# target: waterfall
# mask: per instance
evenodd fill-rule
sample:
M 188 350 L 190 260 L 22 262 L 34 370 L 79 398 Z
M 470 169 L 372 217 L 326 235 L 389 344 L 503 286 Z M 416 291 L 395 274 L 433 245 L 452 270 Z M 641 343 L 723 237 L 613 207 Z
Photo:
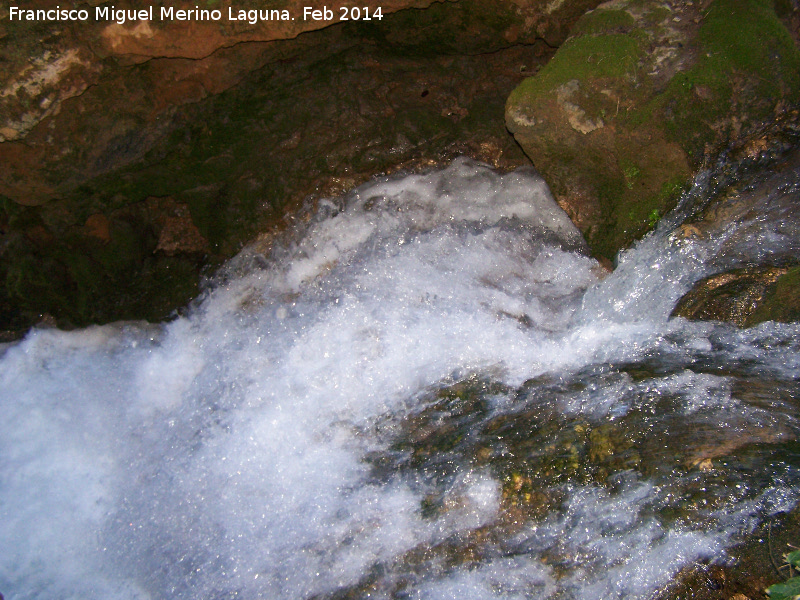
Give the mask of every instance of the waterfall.
M 678 220 L 664 224 L 621 256 L 617 270 L 609 275 L 589 256 L 584 242 L 538 175 L 529 169 L 503 175 L 463 158 L 441 171 L 372 181 L 342 198 L 325 200 L 266 254 L 250 247 L 224 267 L 185 315 L 161 325 L 130 322 L 72 331 L 33 329 L 23 340 L 3 347 L 0 363 L 0 591 L 9 599 L 169 599 L 386 597 L 391 598 L 648 598 L 694 561 L 723 559 L 726 549 L 761 521 L 793 507 L 800 482 L 800 459 L 783 451 L 798 434 L 797 372 L 800 365 L 800 326 L 768 323 L 744 331 L 722 323 L 695 323 L 668 317 L 675 303 L 691 284 L 752 244 L 742 230 L 787 235 L 787 214 L 744 221 L 710 240 L 675 236 Z

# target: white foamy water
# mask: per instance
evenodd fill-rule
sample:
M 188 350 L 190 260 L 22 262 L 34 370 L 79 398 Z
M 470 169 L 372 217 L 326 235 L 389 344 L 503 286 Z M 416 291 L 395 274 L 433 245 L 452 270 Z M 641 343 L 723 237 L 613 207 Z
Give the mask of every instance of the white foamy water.
M 371 597 L 450 598 L 647 597 L 693 560 L 718 557 L 737 534 L 748 531 L 759 517 L 792 507 L 793 478 L 740 488 L 698 524 L 663 522 L 655 511 L 673 498 L 668 485 L 635 473 L 619 474 L 612 484 L 574 482 L 563 486 L 560 509 L 493 544 L 485 557 L 448 565 L 435 558 L 411 569 L 408 557 L 498 526 L 503 518 L 503 481 L 496 471 L 465 456 L 446 479 L 407 469 L 376 478 L 368 457 L 390 451 L 404 419 L 419 414 L 431 390 L 477 373 L 513 387 L 541 374 L 573 374 L 591 365 L 644 360 L 659 354 L 685 365 L 719 356 L 773 377 L 792 378 L 798 365 L 797 326 L 767 324 L 744 333 L 725 326 L 667 320 L 675 300 L 700 276 L 717 245 L 652 236 L 626 255 L 618 271 L 604 280 L 576 230 L 533 171 L 499 175 L 476 163 L 460 159 L 445 171 L 367 184 L 343 200 L 327 202 L 302 232 L 265 260 L 245 251 L 189 314 L 163 326 L 129 323 L 69 332 L 38 330 L 5 349 L 0 366 L 0 590 L 7 599 L 311 598 L 374 581 Z M 549 401 L 568 418 L 584 414 L 591 423 L 624 417 L 664 396 L 674 397 L 677 419 L 728 411 L 730 428 L 778 427 L 787 440 L 798 430 L 793 410 L 743 406 L 726 377 L 679 369 L 647 384 L 617 375 Z M 423 509 L 432 488 L 442 497 L 444 509 L 431 514 Z M 492 414 L 518 410 L 518 399 L 500 397 Z M 545 557 L 560 556 L 559 567 Z

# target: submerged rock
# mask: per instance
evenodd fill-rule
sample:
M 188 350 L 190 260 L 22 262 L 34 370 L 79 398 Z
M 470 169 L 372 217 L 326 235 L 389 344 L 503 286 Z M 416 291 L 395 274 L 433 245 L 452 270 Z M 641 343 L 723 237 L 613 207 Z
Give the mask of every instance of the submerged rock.
M 724 560 L 700 563 L 684 569 L 667 591 L 656 596 L 657 600 L 749 600 L 765 597 L 764 592 L 769 586 L 784 580 L 784 572 L 776 568 L 784 554 L 795 547 L 800 526 L 800 507 L 795 506 L 792 510 L 776 515 L 758 527 L 745 542 L 727 552 Z
M 723 148 L 736 143 L 765 123 L 790 111 L 800 96 L 800 52 L 769 2 L 758 0 L 717 0 L 700 2 L 615 0 L 602 5 L 579 20 L 566 43 L 537 75 L 526 80 L 510 95 L 506 108 L 507 126 L 551 186 L 557 198 L 583 232 L 595 253 L 609 258 L 653 226 L 675 203 L 680 189 L 687 184 L 691 173 Z

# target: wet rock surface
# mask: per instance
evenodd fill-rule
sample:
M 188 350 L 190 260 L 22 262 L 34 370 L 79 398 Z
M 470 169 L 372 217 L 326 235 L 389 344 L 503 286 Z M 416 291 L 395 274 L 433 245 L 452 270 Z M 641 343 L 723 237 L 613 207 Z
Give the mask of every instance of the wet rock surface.
M 763 267 L 733 270 L 706 278 L 696 284 L 690 292 L 683 297 L 674 310 L 672 316 L 679 316 L 695 320 L 711 320 L 728 321 L 740 327 L 750 327 L 766 321 L 793 322 L 800 320 L 800 267 L 786 268 Z
M 584 16 L 547 66 L 512 92 L 506 107 L 507 125 L 549 183 L 560 203 L 582 230 L 595 253 L 609 258 L 652 227 L 675 203 L 679 192 L 688 182 L 691 174 L 728 146 L 739 144 L 765 124 L 794 110 L 800 90 L 800 53 L 784 23 L 791 23 L 792 10 L 782 10 L 783 22 L 767 3 L 757 1 L 635 2 L 624 0 L 606 3 Z M 745 32 L 733 23 L 749 23 Z
M 690 293 L 684 296 L 671 315 L 698 320 L 720 320 L 729 321 L 741 327 L 753 324 L 755 314 L 765 300 L 768 290 L 772 291 L 777 281 L 788 273 L 787 269 L 765 267 L 761 268 L 749 268 L 731 271 L 706 278 L 696 284 Z
M 572 485 L 594 485 L 613 490 L 639 475 L 661 483 L 672 492 L 649 513 L 666 523 L 713 521 L 714 508 L 723 505 L 744 471 L 769 474 L 774 461 L 796 454 L 798 446 L 791 420 L 797 413 L 797 391 L 791 382 L 765 383 L 742 373 L 731 373 L 727 383 L 717 379 L 698 364 L 690 371 L 674 371 L 656 359 L 652 365 L 596 365 L 566 377 L 542 376 L 513 389 L 480 374 L 431 392 L 420 411 L 399 422 L 390 420 L 378 426 L 397 439 L 388 451 L 374 453 L 370 459 L 376 482 L 400 473 L 428 484 L 431 490 L 422 507 L 429 519 L 460 510 L 463 500 L 447 482 L 457 481 L 462 460 L 493 473 L 502 483 L 500 512 L 496 521 L 433 546 L 417 548 L 356 584 L 324 598 L 353 598 L 377 591 L 397 596 L 414 585 L 415 576 L 436 563 L 445 571 L 479 565 L 483 561 L 524 551 L 518 546 L 525 533 L 547 525 L 553 514 L 562 509 Z M 754 594 L 776 580 L 768 553 L 791 543 L 799 515 L 797 509 L 772 518 L 730 552 L 685 569 L 659 598 L 729 598 L 735 593 Z M 787 419 L 763 428 L 739 414 L 720 428 L 704 395 L 711 397 L 731 396 L 743 412 L 783 402 Z M 543 561 L 565 577 L 598 558 L 590 549 L 573 556 L 557 542 L 544 552 Z M 582 412 L 594 396 L 612 386 L 612 396 L 632 410 L 622 417 Z M 697 404 L 687 403 L 685 411 L 694 414 L 691 427 L 678 425 L 675 407 L 686 401 L 685 378 L 693 378 L 701 391 L 687 393 L 697 396 Z M 498 405 L 518 407 L 498 416 Z M 681 482 L 666 483 L 671 476 Z
M 797 201 L 800 196 L 800 152 L 794 149 L 777 162 L 772 156 L 766 159 L 773 166 L 760 170 L 751 168 L 747 175 L 747 164 L 748 158 L 741 162 L 744 173 L 734 184 L 727 185 L 692 219 L 683 224 L 676 235 L 702 238 L 718 245 L 717 273 L 698 281 L 676 306 L 672 315 L 691 319 L 728 321 L 740 327 L 750 327 L 769 320 L 785 322 L 797 321 L 800 316 L 800 269 L 797 265 L 798 249 L 793 240 L 799 227 L 796 216 Z M 779 225 L 770 235 L 756 233 L 763 219 L 774 219 Z M 760 147 L 770 145 L 762 138 L 761 143 L 750 144 Z M 730 233 L 734 225 L 740 225 L 735 235 Z
M 764 592 L 769 586 L 782 582 L 787 577 L 786 569 L 779 570 L 783 555 L 796 547 L 797 533 L 800 529 L 800 509 L 796 508 L 774 518 L 758 527 L 748 541 L 730 551 L 728 560 L 715 563 L 700 564 L 686 570 L 679 576 L 669 592 L 660 596 L 664 600 L 754 600 L 767 597 Z
M 78 97 L 91 87 L 106 80 L 119 78 L 121 67 L 161 58 L 190 59 L 170 63 L 175 79 L 154 80 L 165 91 L 172 82 L 195 90 L 170 90 L 173 97 L 215 92 L 212 84 L 231 86 L 240 74 L 254 67 L 246 61 L 247 51 L 234 50 L 233 54 L 244 61 L 226 59 L 225 54 L 212 57 L 216 51 L 249 42 L 265 42 L 295 38 L 302 33 L 327 27 L 331 21 L 303 18 L 303 3 L 286 0 L 271 2 L 265 7 L 254 1 L 241 2 L 234 6 L 229 2 L 213 2 L 201 7 L 189 2 L 178 0 L 167 5 L 145 8 L 145 19 L 137 20 L 143 5 L 124 1 L 112 5 L 96 2 L 83 7 L 88 18 L 83 20 L 34 21 L 11 13 L 11 6 L 3 8 L 0 14 L 0 38 L 4 42 L 0 54 L 6 67 L 0 78 L 0 112 L 3 122 L 0 128 L 0 141 L 20 140 L 45 119 L 60 115 L 63 101 Z M 412 7 L 425 9 L 436 0 L 390 0 L 386 2 L 367 1 L 360 5 L 370 17 L 381 6 L 381 15 Z M 27 10 L 54 9 L 52 2 L 37 0 L 13 8 Z M 186 18 L 175 17 L 179 11 L 205 11 Z M 219 12 L 216 20 L 209 14 L 213 9 Z M 226 68 L 220 69 L 220 59 Z

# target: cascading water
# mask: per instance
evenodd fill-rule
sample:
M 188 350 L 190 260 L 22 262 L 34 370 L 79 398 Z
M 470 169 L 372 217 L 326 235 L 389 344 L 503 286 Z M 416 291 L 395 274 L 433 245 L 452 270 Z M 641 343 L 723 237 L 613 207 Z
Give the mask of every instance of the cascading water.
M 697 560 L 722 558 L 724 549 L 767 517 L 793 508 L 800 485 L 797 372 L 800 365 L 800 326 L 769 323 L 747 330 L 668 317 L 679 296 L 728 256 L 749 252 L 742 228 L 758 227 L 766 239 L 782 228 L 776 247 L 800 241 L 786 232 L 786 218 L 749 220 L 708 240 L 682 239 L 666 223 L 623 256 L 610 276 L 588 257 L 579 234 L 532 171 L 500 175 L 462 158 L 441 172 L 367 184 L 338 203 L 324 202 L 303 231 L 274 249 L 268 259 L 248 250 L 232 261 L 188 315 L 161 326 L 125 323 L 76 331 L 36 330 L 4 349 L 0 364 L 0 591 L 8 598 L 197 599 L 250 598 L 646 598 L 667 585 L 679 570 Z

